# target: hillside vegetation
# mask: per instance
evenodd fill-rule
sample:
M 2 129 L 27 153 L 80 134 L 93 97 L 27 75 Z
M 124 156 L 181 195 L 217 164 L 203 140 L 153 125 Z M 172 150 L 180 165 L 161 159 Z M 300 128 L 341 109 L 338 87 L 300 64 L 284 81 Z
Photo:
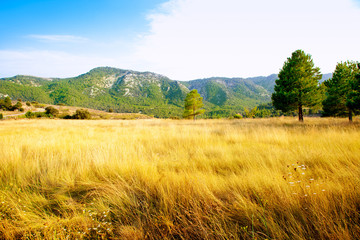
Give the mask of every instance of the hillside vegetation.
M 41 78 L 21 75 L 9 78 L 0 78 L 0 97 L 8 95 L 13 99 L 21 99 L 25 101 L 35 101 L 48 104 L 60 104 L 104 110 L 112 109 L 116 112 L 129 113 L 143 113 L 160 117 L 179 117 L 183 114 L 184 100 L 186 95 L 190 90 L 197 89 L 204 99 L 204 106 L 206 110 L 204 117 L 213 117 L 217 115 L 228 117 L 240 112 L 246 108 L 250 109 L 263 103 L 270 102 L 270 98 L 277 76 L 274 74 L 267 77 L 259 77 L 246 79 L 238 78 L 213 78 L 201 79 L 183 82 L 173 80 L 161 75 L 149 72 L 139 72 L 107 67 L 99 67 L 77 77 L 61 79 L 57 78 Z
M 1 144 L 0 150 L 0 239 L 145 239 L 356 239 L 360 234 L 360 193 L 359 189 L 360 159 L 360 130 L 358 120 L 351 125 L 344 119 L 322 119 L 310 118 L 300 125 L 295 118 L 264 119 L 233 121 L 217 120 L 181 121 L 159 120 L 117 121 L 46 120 L 6 121 L 0 123 Z

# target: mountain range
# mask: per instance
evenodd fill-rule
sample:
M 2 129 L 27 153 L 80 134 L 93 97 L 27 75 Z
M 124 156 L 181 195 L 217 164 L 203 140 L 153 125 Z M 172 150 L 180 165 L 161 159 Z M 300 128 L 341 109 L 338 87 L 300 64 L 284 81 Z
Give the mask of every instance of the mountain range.
M 252 108 L 260 104 L 270 102 L 277 75 L 275 74 L 265 77 L 243 78 L 231 78 L 217 77 L 185 81 L 176 81 L 162 75 L 150 72 L 142 72 L 106 67 L 99 67 L 79 76 L 71 78 L 44 78 L 20 75 L 13 77 L 0 79 L 0 97 L 8 95 L 13 99 L 21 99 L 25 101 L 36 101 L 51 104 L 62 104 L 74 106 L 87 107 L 102 110 L 107 110 L 111 109 L 117 112 L 139 112 L 157 117 L 178 117 L 182 116 L 185 95 L 192 89 L 197 89 L 204 99 L 205 117 L 226 116 L 242 111 L 246 108 Z M 331 78 L 332 74 L 323 74 L 323 80 Z

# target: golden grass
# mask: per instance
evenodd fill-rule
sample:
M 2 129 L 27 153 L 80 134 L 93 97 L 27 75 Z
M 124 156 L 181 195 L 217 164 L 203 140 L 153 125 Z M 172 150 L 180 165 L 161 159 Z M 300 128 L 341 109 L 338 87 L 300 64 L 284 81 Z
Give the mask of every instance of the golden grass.
M 303 125 L 293 118 L 251 120 L 205 120 L 195 121 L 149 120 L 126 121 L 34 120 L 0 121 L 0 238 L 9 239 L 210 239 L 357 239 L 360 235 L 360 127 L 358 123 L 350 124 L 344 119 L 306 119 Z

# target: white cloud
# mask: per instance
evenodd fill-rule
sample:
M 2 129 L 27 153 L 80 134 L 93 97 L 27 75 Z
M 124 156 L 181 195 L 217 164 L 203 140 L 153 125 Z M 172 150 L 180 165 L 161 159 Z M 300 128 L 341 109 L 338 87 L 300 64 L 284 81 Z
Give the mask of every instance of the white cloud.
M 7 70 L 2 72 L 2 77 L 9 77 L 20 74 L 37 76 L 42 77 L 73 77 L 86 72 L 95 67 L 102 66 L 112 66 L 115 64 L 115 60 L 111 58 L 107 58 L 96 56 L 77 55 L 59 51 L 49 51 L 45 50 L 25 51 L 0 50 L 0 69 Z
M 33 35 L 28 35 L 27 37 L 38 40 L 48 42 L 71 42 L 69 43 L 82 42 L 87 41 L 88 39 L 83 37 L 70 35 L 41 35 L 31 34 Z
M 172 0 L 162 5 L 158 11 L 149 15 L 150 31 L 138 44 L 135 56 L 138 62 L 138 67 L 161 73 L 174 79 L 187 80 L 195 78 L 214 76 L 235 76 L 242 77 L 262 75 L 277 73 L 282 66 L 284 61 L 297 49 L 301 49 L 312 55 L 316 66 L 320 67 L 323 73 L 333 71 L 337 62 L 347 60 L 359 60 L 360 52 L 358 24 L 360 20 L 360 11 L 351 0 L 297 0 L 293 1 L 285 0 L 256 0 L 252 1 L 244 0 Z

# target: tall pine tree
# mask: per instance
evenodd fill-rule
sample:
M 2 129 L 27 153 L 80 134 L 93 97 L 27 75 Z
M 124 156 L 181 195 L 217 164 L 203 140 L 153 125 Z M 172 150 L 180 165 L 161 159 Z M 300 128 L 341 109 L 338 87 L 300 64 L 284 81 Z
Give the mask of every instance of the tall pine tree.
M 348 116 L 350 121 L 352 121 L 352 116 L 354 111 L 349 102 L 350 95 L 352 91 L 352 87 L 351 84 L 355 81 L 355 77 L 359 72 L 359 70 L 356 63 L 347 61 L 347 62 L 338 63 L 335 70 L 332 78 L 324 82 L 326 89 L 326 98 L 323 103 L 324 116 Z
M 185 118 L 193 118 L 195 122 L 195 120 L 197 115 L 203 114 L 205 110 L 201 109 L 203 106 L 202 98 L 195 88 L 194 90 L 191 90 L 187 95 L 185 99 L 185 108 L 183 116 Z
M 298 111 L 299 121 L 303 121 L 303 107 L 312 107 L 320 105 L 322 98 L 322 93 L 319 85 L 319 81 L 322 77 L 322 75 L 319 68 L 314 66 L 313 60 L 310 55 L 306 54 L 302 50 L 298 50 L 293 52 L 291 57 L 286 60 L 278 76 L 272 97 L 273 104 L 276 109 L 285 112 L 297 110 Z
M 360 111 L 360 63 L 358 63 L 358 69 L 357 74 L 356 74 L 354 79 L 351 81 L 350 82 L 351 89 L 347 99 L 346 106 L 355 112 L 356 111 Z

